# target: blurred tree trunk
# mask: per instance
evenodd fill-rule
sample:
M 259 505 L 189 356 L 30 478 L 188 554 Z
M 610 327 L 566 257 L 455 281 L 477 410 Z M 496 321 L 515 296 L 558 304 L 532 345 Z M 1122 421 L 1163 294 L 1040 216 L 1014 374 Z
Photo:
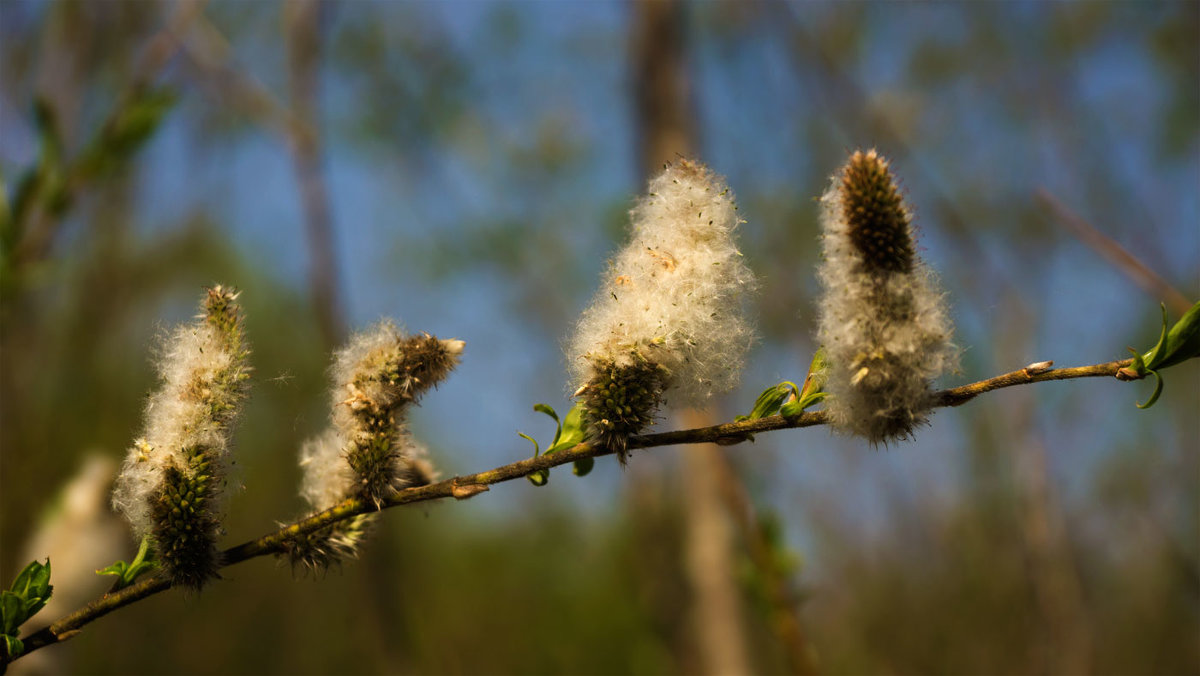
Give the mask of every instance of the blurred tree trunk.
M 699 671 L 708 674 L 736 675 L 752 673 L 747 646 L 741 592 L 734 576 L 734 549 L 737 538 L 731 518 L 724 505 L 721 490 L 721 473 L 726 467 L 715 444 L 694 446 L 682 455 L 683 498 L 685 526 L 684 567 L 691 593 L 690 620 Z M 685 65 L 686 50 L 683 5 L 679 0 L 643 0 L 632 3 L 632 62 L 639 173 L 643 181 L 660 171 L 665 162 L 696 154 L 695 126 Z M 682 428 L 706 426 L 717 422 L 710 412 L 690 410 L 680 414 Z
M 632 83 L 634 95 L 638 174 L 646 178 L 661 170 L 663 163 L 696 152 L 696 133 L 689 84 L 685 64 L 686 46 L 683 7 L 679 0 L 635 0 L 632 4 Z
M 298 0 L 284 5 L 284 17 L 288 42 L 288 75 L 290 106 L 299 124 L 290 125 L 290 144 L 303 210 L 310 261 L 309 280 L 311 297 L 319 328 L 327 350 L 335 349 L 344 339 L 344 323 L 339 300 L 337 259 L 329 193 L 323 177 L 323 153 L 320 134 L 319 103 L 323 21 L 326 7 L 320 0 Z
M 738 536 L 724 502 L 721 489 L 725 467 L 721 448 L 714 444 L 695 445 L 683 454 L 683 482 L 686 531 L 685 536 L 685 572 L 691 587 L 694 639 L 702 673 L 720 675 L 748 674 L 753 672 L 748 650 L 742 596 L 735 575 L 734 548 Z M 679 417 L 680 427 L 687 428 L 711 425 L 715 422 L 709 411 L 686 410 Z
M 1068 529 L 1048 466 L 1044 441 L 1034 428 L 1036 422 L 1034 393 L 1023 391 L 1017 395 L 1016 405 L 1008 413 L 1011 429 L 1020 431 L 1012 439 L 1018 451 L 1012 456 L 1020 509 L 1025 553 L 1037 609 L 1043 624 L 1036 658 L 1047 673 L 1066 674 L 1091 674 L 1091 630 L 1082 587 L 1068 537 Z M 1029 329 L 1033 322 L 1028 309 L 1017 300 L 1013 320 L 1001 324 L 1007 328 L 1005 339 L 998 342 L 998 363 L 1021 363 L 1028 356 L 1031 343 Z

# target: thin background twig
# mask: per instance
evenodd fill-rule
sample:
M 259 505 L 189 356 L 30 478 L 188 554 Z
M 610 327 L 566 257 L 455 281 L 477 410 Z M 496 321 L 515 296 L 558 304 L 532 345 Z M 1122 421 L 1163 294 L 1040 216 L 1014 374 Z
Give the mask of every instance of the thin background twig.
M 1192 304 L 1185 296 L 1151 268 L 1143 263 L 1118 242 L 1099 230 L 1085 219 L 1074 212 L 1044 188 L 1038 188 L 1036 198 L 1053 213 L 1055 220 L 1065 227 L 1082 242 L 1087 245 L 1155 299 L 1165 302 L 1176 316 L 1181 316 L 1189 310 Z

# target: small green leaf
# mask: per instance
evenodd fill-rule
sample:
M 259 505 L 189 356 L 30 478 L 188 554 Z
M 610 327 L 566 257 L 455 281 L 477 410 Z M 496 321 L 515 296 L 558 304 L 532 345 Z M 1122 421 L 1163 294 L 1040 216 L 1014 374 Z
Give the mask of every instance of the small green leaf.
M 1166 368 L 1200 356 L 1200 301 L 1192 306 L 1170 330 L 1166 337 L 1165 346 L 1154 359 L 1147 357 L 1147 368 L 1154 369 Z
M 23 642 L 14 635 L 5 634 L 3 637 L 5 641 L 5 648 L 9 658 L 11 659 L 20 656 L 24 651 Z
M 577 476 L 581 477 L 585 476 L 593 470 L 595 462 L 593 458 L 584 458 L 574 461 L 573 466 L 573 473 Z
M 828 375 L 826 364 L 826 354 L 825 349 L 822 345 L 814 354 L 799 397 L 802 401 L 808 395 L 817 393 L 822 391 Z
M 41 565 L 34 561 L 23 569 L 18 575 L 10 587 L 10 591 L 23 598 L 27 595 L 29 587 L 32 581 L 35 565 Z
M 1158 342 L 1143 358 L 1145 362 L 1145 368 L 1149 369 L 1156 368 L 1166 345 L 1168 330 L 1168 318 L 1165 304 L 1160 304 L 1162 316 L 1162 325 Z
M 1159 373 L 1153 370 L 1149 370 L 1148 373 L 1153 374 L 1156 380 L 1156 384 L 1155 389 L 1150 398 L 1143 404 L 1136 404 L 1139 409 L 1147 409 L 1153 405 L 1158 400 L 1163 388 L 1163 381 Z
M 15 636 L 19 628 L 27 618 L 24 609 L 24 601 L 21 596 L 13 592 L 5 590 L 0 592 L 0 628 L 3 634 Z
M 541 403 L 533 405 L 533 410 L 547 415 L 555 421 L 557 428 L 553 441 L 551 442 L 551 446 L 557 443 L 562 431 L 562 425 L 555 410 L 551 406 Z
M 107 567 L 96 571 L 97 575 L 113 575 L 118 577 L 113 587 L 113 591 L 127 587 L 143 574 L 155 568 L 157 564 L 149 554 L 150 537 L 144 537 L 140 543 L 138 552 L 133 561 L 129 563 L 119 560 Z
M 44 565 L 41 565 L 36 560 L 29 565 L 33 569 L 29 590 L 30 595 L 46 599 L 50 597 L 52 590 L 52 586 L 50 585 L 51 567 L 49 557 Z
M 557 427 L 553 442 L 542 455 L 547 455 L 570 448 L 580 443 L 584 440 L 586 432 L 583 414 L 583 407 L 581 403 L 575 405 L 561 421 L 553 408 L 546 404 L 534 404 L 534 410 L 545 414 L 555 420 Z M 549 470 L 543 469 L 526 476 L 535 486 L 543 486 L 548 482 Z M 578 476 L 583 476 L 590 472 L 592 459 L 576 460 L 573 472 Z M 527 435 L 517 433 L 535 444 L 535 457 L 538 456 L 538 443 Z
M 24 605 L 23 611 L 25 618 L 30 618 L 45 606 L 46 600 L 40 597 L 31 597 L 33 598 L 28 598 L 23 601 Z
M 1133 355 L 1132 364 L 1120 370 L 1117 375 L 1122 380 L 1140 379 L 1152 374 L 1156 381 L 1154 392 L 1146 402 L 1137 404 L 1138 408 L 1145 409 L 1150 407 L 1158 400 L 1164 385 L 1160 370 L 1200 356 L 1200 303 L 1195 303 L 1178 322 L 1168 330 L 1168 315 L 1164 304 L 1160 304 L 1162 315 L 1162 325 L 1158 342 L 1150 351 L 1141 354 L 1132 348 L 1128 348 Z
M 518 431 L 517 434 L 521 437 L 529 441 L 534 445 L 535 451 L 533 456 L 534 458 L 539 457 L 540 453 L 540 448 L 539 444 L 535 439 L 530 436 Z
M 582 403 L 577 403 L 568 413 L 560 427 L 560 431 L 551 447 L 547 449 L 546 454 L 570 448 L 584 441 L 586 434 L 586 428 L 584 420 Z
M 48 599 L 53 587 L 49 584 L 51 572 L 50 563 L 48 558 L 45 564 L 40 563 L 36 560 L 27 565 L 18 575 L 10 587 L 12 593 L 23 599 L 37 598 Z
M 765 390 L 759 395 L 749 415 L 739 416 L 734 417 L 735 422 L 740 422 L 757 419 L 773 415 L 780 412 L 780 408 L 787 399 L 795 394 L 796 390 L 794 383 L 784 381 Z M 753 434 L 745 433 L 744 438 L 752 442 L 755 438 Z
M 1149 372 L 1142 356 L 1132 347 L 1127 347 L 1127 349 L 1133 356 L 1133 362 L 1128 368 L 1136 373 L 1137 377 L 1142 378 Z
M 750 413 L 743 419 L 752 420 L 777 414 L 781 406 L 788 396 L 796 392 L 796 386 L 792 383 L 786 381 L 765 389 L 758 397 Z
M 96 570 L 96 575 L 112 575 L 124 578 L 126 571 L 129 566 L 124 560 L 119 560 L 104 568 Z
M 825 399 L 829 394 L 825 392 L 818 391 L 809 393 L 798 400 L 792 400 L 783 404 L 780 409 L 780 414 L 787 417 L 800 415 L 803 411 Z
M 529 474 L 526 478 L 535 486 L 544 486 L 548 480 L 548 470 L 542 469 Z M 540 456 L 540 447 L 537 441 L 530 436 L 518 431 L 519 436 L 528 440 L 534 445 L 535 451 L 533 457 L 536 458 Z

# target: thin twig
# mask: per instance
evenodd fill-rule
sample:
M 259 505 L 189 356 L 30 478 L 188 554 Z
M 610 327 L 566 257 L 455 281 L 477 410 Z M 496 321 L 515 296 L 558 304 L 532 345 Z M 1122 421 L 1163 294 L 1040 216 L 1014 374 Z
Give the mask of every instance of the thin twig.
M 610 455 L 611 451 L 583 442 L 569 449 L 508 464 L 484 472 L 456 477 L 424 486 L 399 491 L 383 502 L 380 510 L 406 504 L 449 498 L 466 499 L 488 490 L 490 485 L 521 478 L 534 472 L 584 459 Z M 628 440 L 630 449 L 713 442 L 729 444 L 747 440 L 750 434 L 828 424 L 828 416 L 823 410 L 789 417 L 773 416 L 700 428 L 634 436 Z M 171 586 L 168 580 L 155 575 L 116 592 L 107 594 L 24 639 L 25 655 L 39 649 L 71 638 L 84 626 L 115 610 L 165 590 Z M 1027 368 L 974 383 L 932 393 L 934 407 L 958 406 L 983 393 L 1002 388 L 1045 381 L 1092 377 L 1114 377 L 1118 370 L 1132 364 L 1132 358 L 1087 366 L 1059 369 Z M 280 552 L 284 543 L 297 536 L 314 532 L 331 524 L 377 510 L 373 502 L 351 497 L 329 509 L 281 528 L 276 531 L 226 550 L 222 554 L 222 566 L 230 566 L 252 558 Z
M 1029 367 L 974 383 L 934 393 L 935 407 L 957 406 L 967 402 L 982 393 L 1011 386 L 1053 380 L 1061 380 L 1088 377 L 1115 376 L 1117 371 L 1132 364 L 1132 358 L 1093 365 L 1058 369 L 1033 369 Z
M 298 137 L 310 136 L 315 132 L 281 102 L 272 93 L 250 74 L 234 68 L 232 48 L 221 32 L 202 15 L 183 44 L 183 54 L 202 77 L 210 82 L 244 113 L 266 128 L 273 130 L 286 140 Z
M 1036 197 L 1051 210 L 1059 222 L 1066 227 L 1082 242 L 1104 258 L 1138 286 L 1148 293 L 1156 300 L 1160 300 L 1168 304 L 1176 315 L 1183 315 L 1190 309 L 1193 303 L 1161 276 L 1131 253 L 1118 242 L 1102 232 L 1069 208 L 1044 188 L 1038 188 Z

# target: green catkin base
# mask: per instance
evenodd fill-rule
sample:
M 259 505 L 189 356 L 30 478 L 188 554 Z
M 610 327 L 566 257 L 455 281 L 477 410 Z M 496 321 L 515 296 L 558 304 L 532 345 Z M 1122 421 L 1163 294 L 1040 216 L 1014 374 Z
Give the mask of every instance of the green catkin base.
M 628 437 L 639 433 L 652 424 L 666 384 L 667 373 L 661 366 L 639 357 L 630 365 L 618 365 L 606 358 L 593 361 L 594 374 L 583 393 L 584 414 L 589 436 L 599 445 L 617 454 L 620 463 L 624 465 L 628 458 Z
M 379 506 L 385 498 L 394 491 L 397 483 L 397 474 L 395 468 L 400 455 L 397 449 L 399 445 L 395 437 L 396 431 L 395 423 L 390 421 L 392 416 L 386 413 L 382 415 L 365 416 L 364 425 L 366 430 L 354 444 L 353 450 L 347 454 L 347 461 L 359 481 L 355 492 L 358 496 L 371 501 Z
M 190 455 L 190 467 L 185 470 L 173 465 L 166 469 L 152 508 L 154 526 L 153 535 L 157 556 L 174 584 L 200 589 L 206 581 L 217 576 L 218 552 L 215 543 L 219 523 L 211 508 L 214 478 L 210 473 L 211 463 L 202 449 L 193 449 Z

